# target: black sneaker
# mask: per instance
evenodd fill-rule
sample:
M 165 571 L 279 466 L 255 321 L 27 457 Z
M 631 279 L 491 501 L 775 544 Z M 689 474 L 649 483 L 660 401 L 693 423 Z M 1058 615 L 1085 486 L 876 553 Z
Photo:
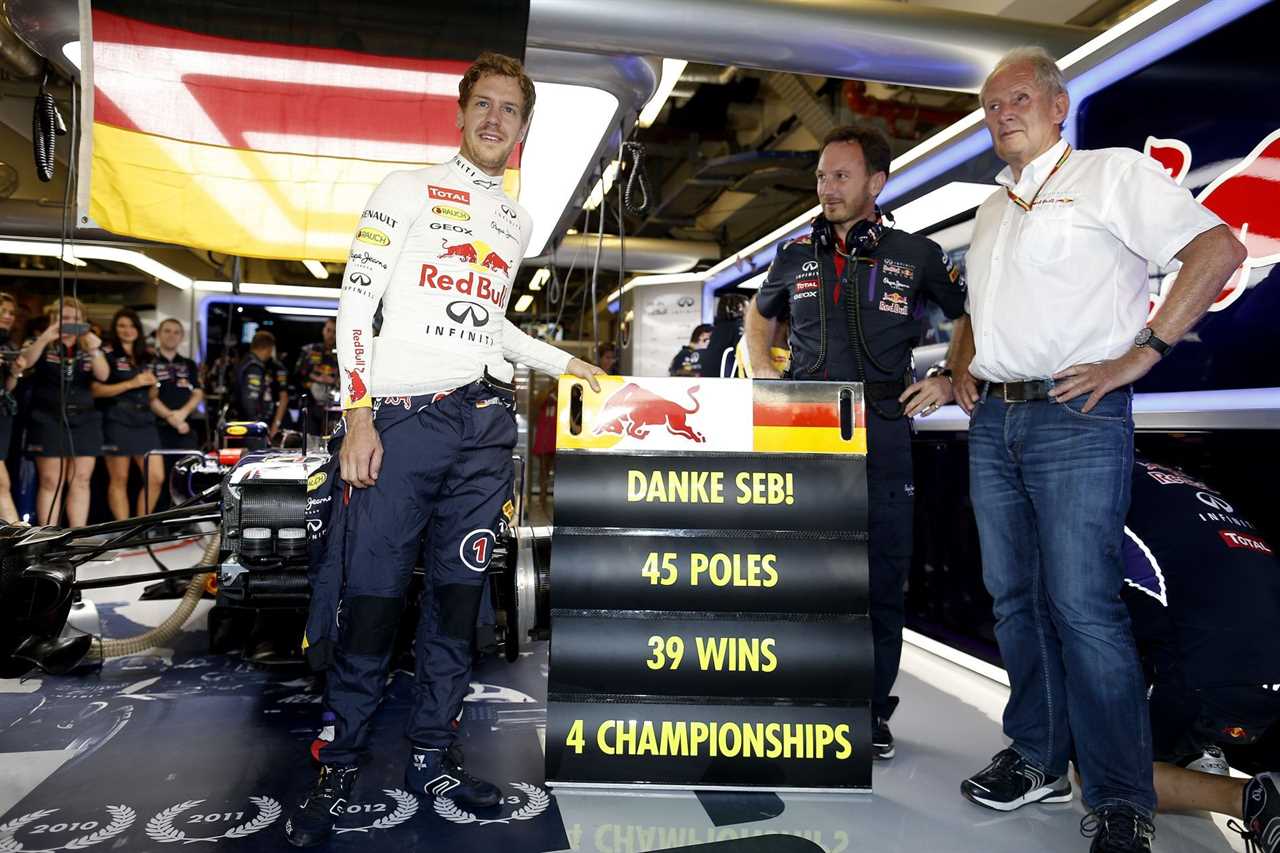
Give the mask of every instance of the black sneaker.
M 872 737 L 872 743 L 873 759 L 878 760 L 885 760 L 893 758 L 895 753 L 894 739 L 888 724 L 888 719 L 876 717 Z
M 1228 822 L 1228 826 L 1241 834 L 1245 841 L 1245 848 L 1248 853 L 1280 853 L 1280 773 L 1269 772 L 1260 774 L 1248 782 L 1244 789 L 1242 806 L 1243 826 L 1232 820 Z
M 307 847 L 323 843 L 331 834 L 335 823 L 342 814 L 357 775 L 357 768 L 322 765 L 316 783 L 285 824 L 286 837 L 291 844 L 298 847 Z
M 1072 800 L 1072 786 L 1065 776 L 1049 776 L 1026 762 L 1015 750 L 1008 748 L 995 755 L 988 767 L 961 783 L 962 796 L 979 805 L 1001 811 L 1011 811 L 1029 803 L 1064 803 Z
M 469 774 L 463 767 L 463 756 L 460 748 L 455 745 L 446 749 L 413 748 L 410 763 L 406 770 L 405 782 L 409 790 L 418 795 L 429 797 L 443 796 L 469 808 L 483 808 L 497 805 L 501 798 L 501 790 L 496 786 Z
M 1127 808 L 1121 807 L 1103 807 L 1087 814 L 1081 821 L 1080 831 L 1083 836 L 1093 838 L 1089 853 L 1150 853 L 1154 827 L 1150 820 Z

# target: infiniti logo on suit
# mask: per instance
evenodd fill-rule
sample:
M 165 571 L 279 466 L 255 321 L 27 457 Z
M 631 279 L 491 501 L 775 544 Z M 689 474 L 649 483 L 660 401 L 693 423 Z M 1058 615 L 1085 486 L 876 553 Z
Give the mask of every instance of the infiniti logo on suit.
M 489 312 L 483 307 L 475 303 L 467 301 L 456 301 L 450 303 L 446 308 L 446 312 L 450 319 L 458 323 L 467 323 L 477 328 L 485 326 L 489 321 Z

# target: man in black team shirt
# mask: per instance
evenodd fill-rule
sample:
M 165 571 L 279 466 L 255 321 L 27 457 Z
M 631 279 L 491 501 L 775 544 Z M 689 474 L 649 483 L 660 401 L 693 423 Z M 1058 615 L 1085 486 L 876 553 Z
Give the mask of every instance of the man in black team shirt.
M 1159 811 L 1210 810 L 1244 820 L 1243 835 L 1267 853 L 1280 852 L 1280 774 L 1265 771 L 1280 769 L 1280 659 L 1273 636 L 1280 621 L 1280 561 L 1256 527 L 1238 511 L 1235 502 L 1181 471 L 1137 458 L 1134 468 L 1132 501 L 1125 528 L 1125 585 L 1123 591 L 1149 690 L 1156 793 Z M 1227 764 L 1256 776 L 1248 780 L 1226 776 Z
M 892 228 L 882 220 L 875 200 L 886 183 L 891 159 L 888 140 L 874 128 L 847 127 L 834 130 L 824 139 L 816 174 L 817 194 L 823 210 L 809 233 L 781 245 L 754 302 L 745 309 L 745 338 L 755 379 L 779 377 L 769 352 L 778 321 L 790 320 L 791 379 L 863 382 L 867 404 L 870 611 L 875 655 L 872 746 L 875 759 L 892 759 L 895 745 L 887 723 L 898 701 L 890 693 L 899 669 L 904 619 L 904 584 L 910 567 L 913 533 L 913 483 L 910 417 L 929 414 L 953 399 L 949 371 L 913 383 L 909 377 L 911 350 L 922 338 L 925 301 L 933 301 L 952 319 L 964 313 L 966 291 L 963 280 L 936 242 Z

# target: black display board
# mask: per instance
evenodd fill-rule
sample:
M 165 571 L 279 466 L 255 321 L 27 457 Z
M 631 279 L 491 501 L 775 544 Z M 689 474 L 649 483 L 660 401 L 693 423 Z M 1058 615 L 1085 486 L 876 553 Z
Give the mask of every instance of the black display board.
M 867 605 L 867 495 L 860 387 L 837 383 L 769 383 L 765 403 L 747 380 L 713 388 L 714 381 L 634 380 L 603 403 L 587 394 L 580 414 L 561 412 L 551 573 L 552 632 L 546 750 L 548 783 L 576 785 L 837 790 L 871 787 L 870 719 L 873 651 Z M 606 443 L 592 419 L 603 411 L 618 425 L 620 396 L 639 397 L 697 401 L 699 393 L 718 401 L 716 416 L 684 420 L 669 434 L 698 436 L 685 447 L 666 437 L 655 450 L 643 444 L 653 429 Z M 857 420 L 840 441 L 814 430 L 838 429 L 840 391 L 846 394 L 846 417 Z M 561 385 L 560 401 L 584 400 L 567 379 Z M 786 452 L 792 428 L 801 452 Z M 786 401 L 794 391 L 797 412 L 789 416 Z M 811 452 L 817 445 L 837 452 Z

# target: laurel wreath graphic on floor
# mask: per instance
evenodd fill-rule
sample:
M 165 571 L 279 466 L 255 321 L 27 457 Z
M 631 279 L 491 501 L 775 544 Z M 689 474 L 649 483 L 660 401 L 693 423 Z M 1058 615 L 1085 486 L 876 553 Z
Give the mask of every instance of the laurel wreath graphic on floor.
M 126 831 L 136 821 L 136 811 L 125 805 L 107 805 L 106 810 L 112 819 L 107 825 L 93 832 L 73 838 L 64 845 L 36 850 L 30 850 L 14 839 L 13 835 L 25 825 L 55 813 L 58 809 L 37 810 L 0 825 L 0 853 L 55 853 L 55 851 L 84 849 L 108 840 Z
M 366 832 L 372 829 L 389 829 L 407 821 L 415 815 L 418 809 L 418 802 L 415 796 L 405 791 L 398 789 L 382 789 L 384 793 L 396 802 L 396 808 L 390 813 L 366 826 L 354 827 L 339 827 L 334 830 L 338 834 L 353 832 Z
M 506 818 L 482 819 L 473 814 L 460 808 L 455 802 L 445 797 L 438 796 L 434 798 L 433 808 L 437 815 L 455 824 L 475 824 L 480 826 L 492 824 L 508 824 L 512 821 L 522 821 L 534 819 L 543 813 L 550 804 L 550 797 L 543 789 L 531 784 L 520 782 L 515 782 L 510 785 L 525 794 L 526 803 Z
M 173 821 L 178 815 L 203 803 L 203 799 L 185 801 L 174 805 L 158 813 L 148 820 L 145 830 L 148 837 L 159 843 L 182 843 L 187 844 L 245 837 L 262 830 L 278 819 L 282 811 L 281 806 L 277 801 L 269 797 L 250 796 L 248 800 L 258 807 L 259 813 L 255 818 L 231 828 L 220 835 L 191 838 L 183 831 L 173 826 Z

